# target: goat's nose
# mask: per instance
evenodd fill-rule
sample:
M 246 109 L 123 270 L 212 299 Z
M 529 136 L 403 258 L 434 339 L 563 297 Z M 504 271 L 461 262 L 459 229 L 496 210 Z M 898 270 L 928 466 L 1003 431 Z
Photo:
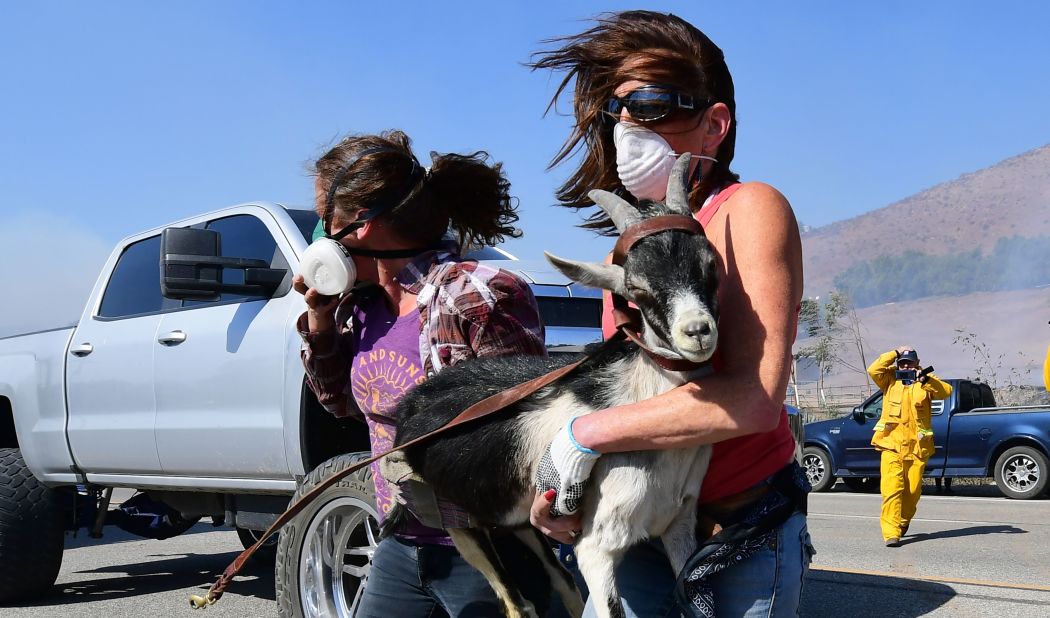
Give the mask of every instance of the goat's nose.
M 693 320 L 685 325 L 683 329 L 684 334 L 692 338 L 699 339 L 708 335 L 711 333 L 711 323 L 707 320 Z

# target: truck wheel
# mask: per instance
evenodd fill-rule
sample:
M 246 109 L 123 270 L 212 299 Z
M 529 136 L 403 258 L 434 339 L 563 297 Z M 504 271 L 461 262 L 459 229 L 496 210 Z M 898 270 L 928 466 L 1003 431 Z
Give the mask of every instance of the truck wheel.
M 0 602 L 4 603 L 30 598 L 44 594 L 53 586 L 60 569 L 64 544 L 64 507 L 58 492 L 41 484 L 30 472 L 17 448 L 1 448 L 0 453 Z
M 370 569 L 370 561 L 379 539 L 379 529 L 371 468 L 367 467 L 346 477 L 326 491 L 282 528 L 277 546 L 275 587 L 279 615 L 283 617 L 352 617 L 365 589 Z M 293 497 L 293 502 L 330 476 L 368 457 L 370 453 L 354 453 L 337 456 L 323 463 L 313 470 L 300 485 Z
M 817 492 L 828 491 L 836 480 L 832 472 L 830 459 L 826 451 L 819 447 L 810 446 L 803 449 L 802 466 L 812 487 L 812 491 Z
M 276 550 L 279 538 L 279 534 L 274 534 L 253 554 L 252 559 L 258 563 L 274 565 L 276 558 Z M 236 530 L 242 546 L 246 549 L 254 545 L 258 538 L 262 535 L 262 531 L 253 530 L 245 528 L 237 527 Z
M 1037 497 L 1046 489 L 1050 473 L 1046 456 L 1037 449 L 1026 446 L 1017 446 L 1009 449 L 1002 454 L 995 463 L 994 477 L 999 490 L 1007 497 L 1015 499 L 1029 499 Z

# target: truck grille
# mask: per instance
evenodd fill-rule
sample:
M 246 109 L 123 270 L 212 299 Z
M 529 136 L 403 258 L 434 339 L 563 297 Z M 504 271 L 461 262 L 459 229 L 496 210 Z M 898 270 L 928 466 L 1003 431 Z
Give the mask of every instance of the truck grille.
M 538 296 L 536 299 L 543 324 L 548 327 L 560 327 L 601 328 L 601 300 L 597 298 L 549 297 Z

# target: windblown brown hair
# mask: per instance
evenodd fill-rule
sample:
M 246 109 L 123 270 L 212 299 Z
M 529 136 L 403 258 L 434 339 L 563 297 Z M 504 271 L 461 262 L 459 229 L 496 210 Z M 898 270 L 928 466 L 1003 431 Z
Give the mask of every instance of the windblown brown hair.
M 554 49 L 534 53 L 528 67 L 566 72 L 547 109 L 552 110 L 575 77 L 574 115 L 576 122 L 568 138 L 549 165 L 553 167 L 569 158 L 579 149 L 584 148 L 581 164 L 556 192 L 562 205 L 578 209 L 592 205 L 586 193 L 594 188 L 615 191 L 622 188 L 616 169 L 612 121 L 601 110 L 620 84 L 631 79 L 676 87 L 700 100 L 725 103 L 731 115 L 729 131 L 715 155 L 718 160 L 712 170 L 690 194 L 690 202 L 694 207 L 714 189 L 739 177 L 729 169 L 735 150 L 736 112 L 733 82 L 721 49 L 697 28 L 675 15 L 644 11 L 628 11 L 601 15 L 595 26 L 577 35 L 549 39 L 543 42 L 559 46 Z M 603 211 L 597 209 L 582 226 L 611 233 L 614 227 Z M 624 189 L 620 193 L 629 198 Z
M 455 234 L 462 250 L 475 246 L 499 244 L 506 237 L 520 237 L 522 232 L 513 225 L 518 220 L 516 199 L 509 195 L 510 186 L 500 163 L 488 163 L 488 153 L 480 151 L 468 155 L 430 153 L 432 167 L 425 174 L 412 153 L 410 138 L 402 131 L 392 130 L 375 135 L 361 135 L 344 138 L 316 161 L 314 171 L 320 180 L 321 195 L 327 195 L 334 178 L 351 159 L 364 150 L 375 148 L 385 149 L 365 155 L 357 162 L 336 188 L 333 201 L 335 211 L 347 218 L 359 210 L 386 204 L 397 206 L 375 218 L 388 224 L 403 240 L 419 246 L 435 245 L 450 227 Z

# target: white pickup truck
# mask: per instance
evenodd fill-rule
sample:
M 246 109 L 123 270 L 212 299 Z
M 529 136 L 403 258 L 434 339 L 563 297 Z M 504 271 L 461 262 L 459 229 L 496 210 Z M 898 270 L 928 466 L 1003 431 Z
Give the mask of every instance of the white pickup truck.
M 65 531 L 87 525 L 98 535 L 106 524 L 111 488 L 133 488 L 171 509 L 183 523 L 207 517 L 237 528 L 244 543 L 251 543 L 253 531 L 266 529 L 293 497 L 369 451 L 366 426 L 354 419 L 337 419 L 324 412 L 305 385 L 295 321 L 306 305 L 290 286 L 318 217 L 313 212 L 254 202 L 191 218 L 125 238 L 111 253 L 77 324 L 0 340 L 0 604 L 48 592 L 60 568 Z M 368 469 L 348 478 L 291 523 L 271 558 L 276 560 L 277 594 L 281 615 L 349 615 L 366 577 L 375 532 L 373 490 Z M 596 293 L 574 285 L 543 264 L 518 261 L 498 249 L 486 248 L 471 257 L 502 260 L 497 265 L 522 275 L 534 289 L 545 322 L 549 349 L 554 353 L 579 351 L 583 345 L 600 339 L 600 299 Z

